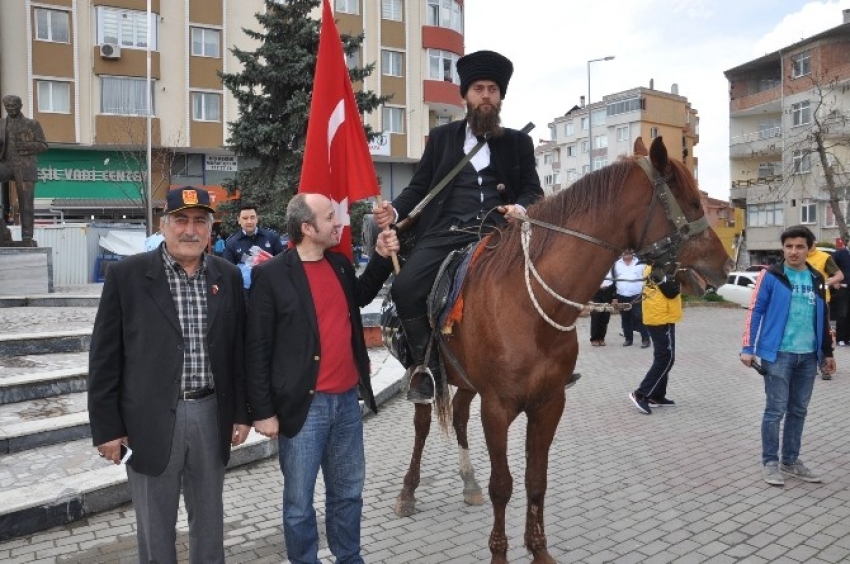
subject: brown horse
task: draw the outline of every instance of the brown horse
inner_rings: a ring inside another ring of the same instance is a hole
[[[471,400],[481,394],[481,417],[491,464],[489,492],[495,518],[489,542],[493,563],[507,563],[508,542],[505,532],[505,512],[514,483],[507,462],[508,427],[521,412],[527,415],[526,462],[527,515],[524,542],[535,563],[554,563],[548,552],[543,520],[549,450],[565,404],[565,387],[575,367],[579,347],[574,327],[582,305],[591,298],[623,248],[635,248],[642,259],[670,272],[678,271],[684,293],[703,295],[706,283],[716,287],[724,283],[732,264],[722,245],[705,220],[694,178],[681,163],[670,160],[660,138],[655,139],[648,154],[640,138],[635,142],[635,156],[621,160],[579,180],[573,186],[532,206],[528,211],[530,221],[516,222],[492,237],[471,269],[463,292],[464,306],[463,317],[443,344],[449,383],[458,388],[452,400],[454,427],[460,449],[460,471],[464,484],[464,500],[471,505],[484,503],[468,454],[467,425]],[[415,405],[415,444],[410,466],[396,504],[396,514],[406,517],[414,512],[414,492],[420,481],[420,462],[431,419],[431,405]]]

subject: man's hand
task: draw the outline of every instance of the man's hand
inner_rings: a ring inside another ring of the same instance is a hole
[[[233,425],[233,429],[231,443],[233,447],[239,446],[240,444],[244,443],[251,428],[250,425],[236,423]]]
[[[740,354],[740,359],[743,364],[748,367],[751,367],[754,357],[754,355],[743,353]]]
[[[521,216],[526,216],[526,210],[523,206],[517,205],[504,205],[498,207],[497,210],[498,212],[503,214],[508,221],[511,222],[515,221],[515,218]]]
[[[279,431],[279,422],[277,416],[275,415],[272,417],[254,422],[254,427],[258,433],[266,437],[273,439],[278,437]]]
[[[835,373],[836,369],[836,363],[834,357],[827,357],[824,361],[821,367],[821,371],[825,374],[830,375]]]
[[[393,253],[398,253],[400,246],[395,230],[381,231],[377,238],[375,249],[380,256],[387,258]]]
[[[115,464],[119,464],[121,459],[120,448],[121,450],[121,445],[129,445],[127,435],[102,444],[96,447],[99,453],[100,457]]]
[[[384,201],[372,211],[377,223],[381,230],[383,230],[390,226],[395,220],[395,211],[391,203],[387,201]]]

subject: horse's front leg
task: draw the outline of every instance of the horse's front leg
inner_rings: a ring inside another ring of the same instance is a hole
[[[507,459],[507,439],[508,429],[517,414],[507,407],[500,404],[497,398],[486,398],[482,395],[482,422],[491,464],[491,474],[489,486],[489,495],[493,506],[494,522],[489,541],[489,547],[492,555],[491,564],[507,564],[508,541],[505,531],[505,513],[507,504],[512,494],[513,481],[510,472]]]
[[[415,439],[413,452],[409,468],[404,480],[403,489],[397,497],[395,507],[395,514],[400,517],[409,517],[415,512],[415,491],[420,482],[421,466],[421,459],[427,437],[430,431],[431,417],[431,404],[422,404],[416,403],[414,417]]]
[[[459,448],[459,472],[464,486],[463,493],[464,501],[469,505],[482,505],[484,501],[481,489],[475,478],[475,474],[469,454],[469,450],[467,428],[470,415],[470,405],[477,392],[470,390],[458,389],[453,398],[453,424]]]
[[[526,442],[526,454],[527,464],[526,473],[527,507],[525,538],[525,546],[533,554],[533,564],[555,564],[555,560],[548,554],[544,523],[544,504],[547,487],[548,456],[552,441],[563,411],[565,400],[563,388],[560,393],[556,393],[545,403],[527,412],[528,420]]]

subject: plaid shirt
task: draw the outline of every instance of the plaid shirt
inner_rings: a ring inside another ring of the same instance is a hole
[[[191,391],[214,387],[206,340],[208,322],[207,315],[206,274],[206,263],[202,255],[199,269],[190,277],[179,263],[166,251],[166,247],[162,244],[161,251],[168,283],[177,311],[184,338],[184,358],[182,374],[181,391]]]

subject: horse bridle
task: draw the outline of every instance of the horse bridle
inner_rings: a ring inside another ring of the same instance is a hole
[[[673,178],[673,174],[662,176],[652,165],[647,157],[639,157],[637,162],[648,177],[653,187],[653,195],[635,254],[641,261],[672,276],[679,267],[676,257],[679,250],[686,241],[708,229],[709,225],[705,215],[694,221],[688,220],[672,193],[667,182]],[[515,218],[523,222],[521,239],[525,262],[525,279],[530,298],[538,313],[551,326],[561,331],[570,331],[575,328],[575,324],[568,326],[558,324],[545,313],[534,295],[530,280],[531,274],[546,292],[560,302],[575,307],[581,311],[586,305],[574,302],[558,294],[544,282],[531,261],[530,250],[531,224],[553,231],[564,233],[614,251],[620,256],[623,250],[605,241],[578,231],[545,222],[526,216],[519,216]],[[656,199],[661,201],[671,232],[668,236],[644,248],[643,244],[648,232],[655,206]]]

